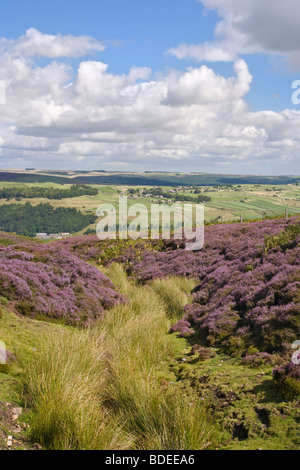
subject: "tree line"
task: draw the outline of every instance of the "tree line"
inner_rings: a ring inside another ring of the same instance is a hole
[[[70,188],[64,189],[50,187],[14,186],[0,189],[0,199],[5,199],[9,200],[14,198],[18,200],[24,198],[28,199],[33,198],[40,198],[55,199],[59,200],[65,198],[72,198],[87,195],[93,196],[98,194],[98,189],[85,185],[72,185]]]
[[[28,202],[24,205],[16,204],[9,204],[0,207],[0,230],[7,232],[11,232],[30,237],[34,237],[38,233],[55,233],[66,232],[73,233],[81,230],[91,224],[96,222],[96,216],[92,214],[85,214],[73,208],[69,208],[59,207],[55,209],[48,203],[33,206]]]

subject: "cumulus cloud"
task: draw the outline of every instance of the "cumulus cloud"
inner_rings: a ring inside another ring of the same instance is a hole
[[[105,50],[105,46],[102,42],[98,41],[91,37],[87,36],[58,35],[44,34],[34,28],[29,28],[25,34],[16,40],[9,40],[5,38],[0,38],[0,50],[1,54],[6,52],[13,57],[35,57],[52,58],[56,59],[61,57],[70,58],[78,58],[93,52],[101,52]]]
[[[285,174],[288,160],[295,170],[300,144],[298,133],[300,122],[300,112],[289,110],[279,113],[267,111],[252,112],[247,105],[246,96],[251,86],[252,77],[244,59],[235,59],[232,77],[225,77],[206,66],[190,67],[183,71],[173,70],[164,75],[158,75],[147,67],[134,67],[126,74],[121,75],[110,73],[108,65],[98,60],[82,60],[74,70],[66,61],[49,60],[42,63],[34,58],[34,53],[21,55],[15,53],[16,48],[7,48],[0,55],[0,81],[6,85],[6,105],[0,105],[0,167],[76,168],[157,169],[204,171],[208,169],[250,172],[270,172],[277,168],[278,172]],[[60,51],[69,49],[68,40],[65,49],[63,44]],[[15,44],[23,42],[21,37]]]
[[[219,75],[215,75],[213,70],[205,66],[196,69],[188,68],[186,73],[182,74],[175,78],[171,76],[168,80],[168,94],[165,103],[171,105],[180,105],[184,106],[191,105],[196,105],[211,104],[215,102],[224,102],[228,101],[232,102],[239,99],[243,98],[245,94],[249,92],[252,77],[244,60],[238,60],[234,65],[234,69],[237,75],[237,78],[226,79]]]
[[[215,29],[215,41],[211,43],[199,44],[183,44],[169,50],[179,58],[191,57],[200,61],[234,61],[242,54],[263,53],[283,56],[295,70],[300,68],[299,31],[300,17],[300,3],[293,0],[263,0],[198,0],[209,10],[216,10],[221,18]]]

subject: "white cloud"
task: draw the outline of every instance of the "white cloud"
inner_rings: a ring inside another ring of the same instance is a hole
[[[78,58],[83,56],[92,52],[100,52],[105,50],[105,46],[102,42],[98,41],[91,37],[86,36],[58,35],[43,34],[34,28],[29,28],[25,34],[16,40],[9,40],[4,38],[0,38],[0,51],[2,54],[6,52],[13,57],[35,57],[52,58],[56,59],[61,57]]]
[[[252,77],[244,60],[238,60],[234,65],[235,72],[237,73],[237,78],[226,79],[219,75],[215,75],[213,70],[205,66],[196,69],[188,68],[186,73],[182,74],[175,78],[171,76],[169,81],[167,97],[165,103],[171,105],[200,105],[218,102],[232,101],[243,98],[245,94],[249,91]]]
[[[185,44],[180,44],[179,46],[169,49],[168,52],[174,55],[179,59],[190,58],[196,59],[197,61],[220,62],[218,61],[230,62],[234,61],[238,57],[237,51],[229,50],[232,48],[227,48],[222,45],[214,44],[206,42],[206,43],[197,45]]]
[[[200,61],[234,61],[242,54],[263,53],[283,56],[295,70],[300,68],[299,28],[300,20],[300,3],[293,0],[244,0],[198,0],[209,10],[216,10],[221,18],[215,29],[215,41],[211,43],[198,44],[182,44],[168,51],[180,58],[191,57]]]
[[[252,77],[244,60],[235,60],[232,77],[222,77],[206,66],[190,68],[183,72],[173,70],[165,75],[156,75],[148,68],[132,67],[128,74],[119,75],[110,73],[108,65],[96,60],[82,60],[76,71],[63,61],[52,61],[42,65],[31,56],[17,56],[12,48],[0,54],[1,65],[0,78],[6,85],[6,105],[0,106],[0,167],[24,166],[70,168],[118,168],[156,168],[203,171],[208,169],[250,172],[272,172],[284,165],[282,172],[287,172],[287,162],[296,170],[300,148],[299,132],[300,112],[288,110],[278,113],[269,111],[253,112],[249,109],[245,98],[251,86]]]

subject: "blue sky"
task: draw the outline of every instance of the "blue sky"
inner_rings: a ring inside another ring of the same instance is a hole
[[[2,0],[0,6],[0,26],[1,36],[16,38],[24,34],[29,27],[33,27],[44,33],[53,34],[72,34],[76,36],[89,35],[108,44],[107,49],[97,57],[109,65],[109,71],[118,74],[127,73],[133,65],[150,67],[154,70],[164,71],[173,68],[183,70],[189,66],[194,66],[196,61],[192,59],[179,60],[166,52],[171,48],[181,43],[199,43],[213,40],[215,26],[219,18],[215,11],[207,11],[201,3],[194,0],[74,0],[13,0]],[[251,72],[254,76],[254,85],[247,97],[254,109],[274,109],[279,110],[291,105],[291,83],[299,77],[297,73],[288,73],[287,68],[277,67],[267,55],[256,54],[247,59]],[[217,72],[229,76],[232,72],[232,64],[217,63],[213,66]]]
[[[101,60],[108,63],[111,73],[126,73],[133,65],[150,67],[156,70],[163,70],[169,67],[185,68],[186,64],[174,59],[170,54],[165,54],[168,49],[182,42],[197,42],[213,38],[213,31],[217,15],[212,11],[205,18],[202,14],[204,6],[194,0],[59,0],[51,0],[51,2],[44,0],[2,0],[0,6],[0,26],[1,36],[9,38],[17,38],[25,33],[28,28],[33,27],[44,33],[53,34],[72,34],[76,36],[89,35],[100,41],[104,41],[108,45],[107,49],[101,56]]]
[[[0,168],[21,168],[32,166],[39,168],[110,169],[126,171],[163,170],[223,172],[227,173],[300,174],[298,153],[299,147],[300,106],[292,103],[292,82],[300,78],[299,20],[300,8],[294,0],[287,0],[284,6],[282,0],[202,0],[50,0],[0,0],[0,82],[6,86],[6,103],[0,106]]]

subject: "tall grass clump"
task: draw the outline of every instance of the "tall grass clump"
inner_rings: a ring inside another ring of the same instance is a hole
[[[104,398],[103,394],[107,378],[104,357],[105,352],[104,341],[104,334],[92,330],[80,331],[65,329],[50,335],[41,343],[39,352],[31,362],[23,365],[24,369],[24,396],[25,404],[32,410],[31,431],[33,440],[40,443],[44,448],[52,450],[98,450],[127,448],[130,444],[130,440],[122,432],[115,419],[110,421],[108,412],[103,405]]]
[[[31,430],[33,439],[47,449],[64,450],[113,450],[123,449],[162,450],[194,450],[214,447],[218,439],[215,427],[211,421],[203,404],[193,393],[187,393],[180,388],[170,370],[170,364],[176,355],[178,346],[174,335],[169,334],[172,319],[182,315],[183,306],[189,301],[189,294],[194,282],[174,277],[141,286],[127,277],[121,265],[113,264],[105,268],[105,273],[127,298],[127,302],[115,306],[95,325],[87,329],[62,328],[42,339],[39,350],[32,361],[23,364],[24,372],[24,400],[28,408],[32,410]]]
[[[157,295],[162,299],[165,310],[168,316],[172,320],[178,320],[182,314],[184,306],[190,302],[191,298],[191,292],[198,282],[197,280],[188,278],[186,277],[179,276],[175,277],[170,277],[162,279],[159,278],[154,280],[151,285],[152,288]]]
[[[168,334],[170,323],[168,316],[174,317],[182,312],[183,307],[189,299],[188,294],[193,286],[192,280],[187,282],[180,278],[171,278],[154,282],[150,285],[139,286],[133,281],[128,279],[120,265],[111,265],[105,272],[115,285],[122,286],[122,291],[129,299],[128,303],[115,307],[109,316],[107,315],[100,327],[109,332],[106,339],[106,345],[108,352],[108,365],[110,380],[107,389],[109,403],[118,419],[125,423],[125,430],[135,438],[134,449],[168,450],[201,449],[214,445],[216,438],[215,430],[204,407],[198,400],[188,396],[172,385],[165,386],[160,379],[161,374],[175,356],[176,347],[174,337]]]

